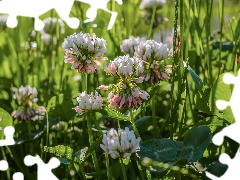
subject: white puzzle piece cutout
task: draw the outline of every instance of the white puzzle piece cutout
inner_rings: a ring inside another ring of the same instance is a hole
[[[0,163],[0,171],[6,171],[8,168],[8,162],[4,160],[1,160]]]
[[[238,71],[238,76],[236,77],[230,73],[226,73],[223,78],[224,83],[229,84],[234,84],[234,87],[230,101],[218,100],[216,101],[216,105],[220,111],[221,110],[222,110],[229,106],[231,107],[233,114],[235,118],[235,123],[232,124],[226,127],[221,131],[215,134],[212,140],[214,144],[218,145],[218,146],[222,145],[222,144],[224,140],[224,136],[226,136],[239,143],[240,145],[240,137],[239,133],[240,129],[240,113],[239,109],[240,95],[240,71]],[[208,172],[206,172],[206,176],[212,179],[213,180],[228,180],[233,178],[231,177],[240,177],[239,165],[240,163],[240,148],[239,148],[234,158],[232,160],[227,154],[223,153],[220,156],[219,161],[223,164],[227,164],[228,168],[226,172],[221,177],[217,177]]]
[[[69,17],[72,7],[74,3],[74,0],[0,0],[0,13],[7,14],[9,15],[7,19],[7,26],[14,29],[18,25],[17,16],[21,16],[30,17],[34,18],[34,29],[38,31],[42,30],[44,27],[44,22],[38,17],[52,9],[55,9],[61,19],[65,21],[68,25],[70,27],[74,29],[78,28],[80,23],[79,18]],[[87,12],[87,17],[92,20],[96,18],[98,9],[102,9],[110,13],[111,13],[111,18],[108,27],[108,31],[112,28],[117,16],[118,12],[113,12],[107,9],[107,5],[110,0],[76,0],[78,1],[86,3],[91,6]],[[121,5],[123,0],[116,0],[117,3]]]
[[[92,6],[87,10],[86,15],[88,19],[89,17],[89,21],[94,20],[97,16],[97,10],[100,9],[104,10],[109,13],[111,14],[111,16],[108,26],[107,30],[113,29],[112,28],[113,26],[117,17],[117,14],[119,13],[111,11],[107,9],[107,5],[110,0],[96,0],[98,1],[94,0],[76,0],[82,2],[83,2]],[[116,2],[120,5],[122,5],[122,0],[116,0]]]
[[[51,170],[58,167],[60,165],[60,161],[56,158],[55,157],[51,158],[49,162],[46,164],[43,162],[41,158],[37,155],[35,157],[30,155],[28,155],[24,158],[24,162],[26,166],[31,166],[35,164],[37,164],[37,180],[47,180],[45,179],[54,180],[59,180],[52,172]]]
[[[3,146],[7,146],[15,144],[15,142],[13,138],[14,133],[15,131],[14,127],[10,126],[8,126],[4,128],[4,132],[5,138],[4,140],[0,140],[0,147]]]

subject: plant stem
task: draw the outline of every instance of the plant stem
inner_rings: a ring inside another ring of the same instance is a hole
[[[152,32],[152,31],[154,20],[156,13],[157,2],[155,2],[154,8],[152,13],[151,20],[148,33],[147,39],[150,39]]]
[[[105,154],[106,163],[104,164],[106,164],[107,174],[108,180],[111,180],[112,179],[111,174],[111,172],[109,166],[109,159],[108,154]],[[95,120],[95,115],[94,117],[94,121],[97,128],[100,136],[103,135],[101,128],[98,123],[96,119]]]
[[[124,159],[120,158],[120,162],[123,174],[124,178],[124,180],[127,180],[127,178],[125,166],[123,162],[123,160]]]
[[[137,159],[136,163],[137,161],[137,165],[141,176],[141,179],[143,180],[147,179],[144,177],[146,177],[146,173],[144,176],[144,171],[141,164],[140,159]]]
[[[1,149],[4,160],[8,161],[7,160],[6,155],[4,150],[3,149],[2,147]],[[10,179],[10,169],[8,168],[6,172],[7,174],[7,179]]]
[[[133,115],[132,110],[132,108],[129,109],[130,113],[130,121],[132,125],[134,131],[137,138],[140,137],[140,136],[137,129],[135,124]]]
[[[92,145],[93,141],[92,127],[91,120],[91,112],[87,112],[87,118],[86,118],[88,129],[89,140],[90,146]],[[93,150],[92,155],[93,163],[96,170],[97,175],[98,179],[101,179],[101,176],[99,167],[96,155],[96,152],[94,151]]]
[[[107,173],[108,180],[109,180],[113,179],[111,177],[111,172],[109,166],[109,161],[108,154],[105,154],[106,163]]]
[[[154,138],[157,138],[158,136],[158,130],[156,118],[155,105],[155,96],[154,94],[151,100],[152,115],[152,120],[154,128]]]
[[[47,127],[46,134],[46,146],[48,146],[49,136],[49,124],[48,113],[46,110],[46,129]],[[47,153],[45,153],[45,157],[44,159],[46,162]]]

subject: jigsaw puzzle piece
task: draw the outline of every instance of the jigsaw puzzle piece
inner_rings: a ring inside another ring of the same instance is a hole
[[[6,171],[8,168],[8,162],[4,160],[1,160],[0,163],[0,171]]]

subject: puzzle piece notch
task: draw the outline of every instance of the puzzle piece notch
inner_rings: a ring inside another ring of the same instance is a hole
[[[26,166],[31,166],[35,164],[39,165],[38,166],[38,174],[37,180],[46,180],[46,176],[48,180],[49,179],[54,180],[59,180],[52,172],[51,170],[58,167],[60,165],[60,161],[56,158],[55,157],[51,158],[49,162],[46,165],[38,155],[34,157],[35,156],[28,155],[24,158],[24,162]]]
[[[232,124],[226,127],[221,131],[215,134],[212,140],[214,144],[218,145],[218,146],[222,145],[222,144],[224,140],[224,136],[226,136],[239,143],[240,145],[240,138],[238,134],[240,127],[240,114],[238,109],[238,103],[240,100],[240,94],[239,96],[240,88],[240,71],[238,71],[238,76],[236,77],[230,73],[226,73],[223,78],[224,83],[229,84],[234,84],[234,88],[229,102],[222,100],[217,100],[216,102],[216,106],[221,110],[225,109],[228,106],[230,106],[232,110],[233,114],[235,118],[235,123]],[[208,172],[206,172],[206,176],[212,179],[213,180],[225,180],[232,179],[233,174],[236,177],[240,177],[239,165],[240,161],[240,148],[239,148],[234,158],[232,160],[226,153],[222,153],[219,158],[219,161],[223,164],[227,164],[228,168],[224,175],[220,176],[222,177],[217,177]]]
[[[0,140],[0,148],[1,146],[5,146],[14,145],[15,143],[15,142],[13,138],[14,133],[15,131],[14,127],[10,126],[8,126],[4,128],[4,132],[5,138],[4,140]]]
[[[17,16],[21,16],[30,17],[34,18],[34,26],[35,30],[39,31],[43,29],[44,25],[43,21],[38,17],[45,13],[54,8],[62,20],[63,19],[71,28],[75,29],[79,26],[80,22],[78,18],[69,17],[69,15],[71,11],[74,0],[3,0],[1,1],[0,2],[0,13],[8,14],[9,16],[7,20],[7,26],[11,28],[15,28],[18,25]]]
[[[77,0],[77,1],[85,3],[90,5],[91,7],[87,10],[86,14],[87,18],[90,18],[86,21],[93,21],[97,16],[97,10],[100,9],[101,9],[111,14],[111,16],[108,26],[107,30],[113,29],[112,28],[116,20],[118,13],[116,12],[110,11],[107,7],[107,5],[110,0],[97,0],[99,1],[93,0]],[[116,0],[116,2],[120,5],[122,5],[123,4],[122,0]]]
[[[227,164],[228,166],[228,168],[224,175],[220,176],[222,177],[217,177],[210,173],[206,171],[206,175],[207,177],[212,179],[213,180],[227,180],[232,179],[233,175],[236,177],[240,177],[239,165],[240,159],[240,148],[239,148],[234,158],[232,160],[226,153],[222,153],[219,158],[219,161],[223,164]]]

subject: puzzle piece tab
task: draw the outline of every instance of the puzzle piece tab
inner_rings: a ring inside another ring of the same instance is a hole
[[[232,124],[226,127],[221,131],[215,134],[212,140],[214,144],[218,145],[218,146],[222,145],[225,136],[230,138],[236,142],[240,143],[240,138],[239,134],[240,126],[240,118],[239,105],[238,105],[240,101],[240,71],[238,71],[238,75],[236,77],[230,73],[226,73],[223,78],[223,81],[227,84],[234,84],[234,88],[229,102],[222,100],[218,100],[216,101],[216,105],[220,111],[221,110],[222,110],[229,106],[231,107],[233,114],[235,118],[235,123]],[[213,180],[227,180],[232,179],[233,176],[239,178],[240,176],[239,166],[240,160],[240,148],[239,148],[234,158],[232,160],[227,154],[223,153],[220,156],[219,161],[223,164],[227,164],[228,168],[224,175],[220,176],[222,177],[217,177],[208,172],[206,172],[206,176],[212,179]]]
[[[0,140],[0,147],[3,146],[7,146],[15,144],[15,142],[13,138],[14,133],[15,131],[14,127],[10,126],[6,127],[5,126],[4,131],[5,139],[4,140]]]
[[[31,166],[35,164],[39,165],[38,166],[38,168],[37,175],[38,173],[37,180],[46,180],[46,176],[48,180],[49,179],[54,180],[59,180],[52,172],[51,170],[58,167],[60,165],[60,161],[56,158],[55,157],[51,158],[49,162],[46,165],[38,155],[34,157],[35,156],[28,155],[24,158],[24,162],[26,166]]]
[[[69,17],[70,11],[71,11],[74,0],[3,0],[1,1],[0,2],[0,13],[6,14],[10,15],[9,16],[7,20],[7,26],[13,28],[17,26],[18,22],[16,17],[19,16],[31,17],[35,19],[34,26],[35,30],[39,31],[43,29],[44,25],[43,21],[39,19],[39,15],[40,16],[45,13],[54,8],[62,20],[63,19],[71,28],[76,29],[79,25],[80,21],[76,18],[73,18]]]

